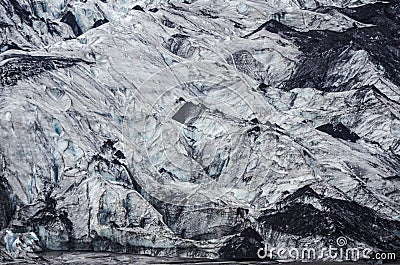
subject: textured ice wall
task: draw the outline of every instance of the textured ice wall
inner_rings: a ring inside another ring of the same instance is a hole
[[[2,3],[6,20],[10,19],[3,40],[12,40],[17,46],[4,46],[0,66],[0,152],[1,230],[9,229],[15,244],[17,238],[35,233],[42,247],[51,250],[90,250],[193,257],[254,258],[263,241],[275,246],[293,246],[306,243],[321,247],[331,244],[340,236],[347,236],[351,245],[384,250],[399,248],[399,83],[397,75],[398,55],[398,4],[374,4],[348,8],[356,2],[270,1],[199,1],[186,2],[77,1],[44,3],[35,7],[25,4],[19,9],[15,1]],[[37,32],[36,19],[42,23],[56,23],[59,33]],[[27,256],[8,246],[10,256]]]

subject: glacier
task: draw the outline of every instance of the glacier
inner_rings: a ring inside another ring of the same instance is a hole
[[[0,6],[0,221],[0,259],[11,260],[20,258],[38,260],[42,250],[67,251],[104,251],[159,256],[237,260],[257,260],[257,250],[267,244],[279,247],[307,246],[321,247],[335,244],[337,238],[344,236],[349,240],[349,247],[371,248],[375,251],[400,251],[400,81],[399,76],[400,48],[400,4],[396,1],[383,2],[366,0],[321,1],[201,0],[130,1],[126,0],[49,1],[2,0]]]

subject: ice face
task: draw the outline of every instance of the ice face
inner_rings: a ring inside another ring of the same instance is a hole
[[[42,1],[28,6],[14,0],[1,5],[3,39],[0,68],[0,228],[4,233],[5,247],[10,256],[25,258],[40,245],[49,250],[81,250],[112,251],[156,255],[219,258],[255,258],[262,241],[275,245],[290,247],[302,242],[323,246],[340,236],[347,236],[354,245],[382,249],[399,246],[399,122],[398,38],[398,25],[395,14],[399,7],[394,2],[367,5],[367,1],[178,1],[88,1],[72,1],[66,6],[63,1]]]

